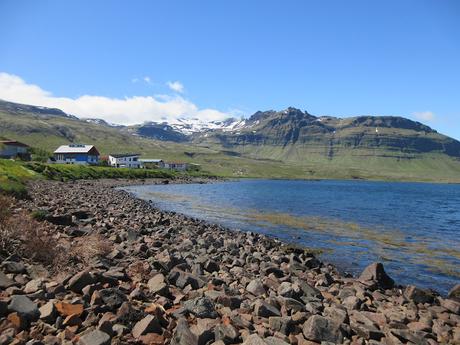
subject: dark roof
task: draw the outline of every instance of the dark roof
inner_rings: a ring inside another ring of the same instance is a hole
[[[0,144],[15,146],[28,147],[29,147],[29,146],[23,143],[17,141],[11,140],[2,140],[1,142],[0,140]]]
[[[120,154],[109,154],[109,156],[111,156],[115,158],[128,157],[136,156],[140,156],[140,154],[138,153],[124,153]]]

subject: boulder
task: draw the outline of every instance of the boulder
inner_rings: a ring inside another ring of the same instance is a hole
[[[199,318],[216,318],[218,315],[215,309],[214,303],[210,299],[206,297],[198,297],[194,299],[189,300],[184,303],[184,308],[188,311],[194,315]]]
[[[281,316],[281,314],[279,310],[275,307],[263,301],[259,300],[255,303],[254,307],[254,311],[257,316],[264,317],[269,318],[267,317],[276,316]]]
[[[190,331],[187,321],[182,318],[178,320],[178,323],[171,340],[171,345],[198,345],[198,340],[197,336]]]
[[[252,334],[248,336],[243,343],[243,345],[267,345],[267,343],[261,338],[256,334]]]
[[[212,260],[208,260],[204,265],[204,269],[209,273],[218,272],[220,268],[218,263]]]
[[[172,270],[170,274],[168,276],[168,280],[173,284],[178,287],[182,289],[189,285],[194,289],[198,289],[204,286],[205,282],[198,277],[190,273],[178,270]]]
[[[132,331],[133,337],[137,339],[137,338],[148,333],[156,333],[161,334],[162,330],[161,326],[157,318],[152,315],[149,315],[144,318],[135,324]]]
[[[256,296],[259,296],[265,294],[266,292],[265,288],[262,282],[258,279],[254,279],[246,286],[246,290],[252,294]]]
[[[342,343],[343,339],[343,336],[340,330],[340,326],[328,319],[319,315],[313,315],[306,321],[302,328],[303,334],[307,340],[318,342],[323,342]]]
[[[460,302],[450,299],[442,299],[441,302],[441,306],[445,308],[455,314],[460,315]]]
[[[165,281],[165,276],[160,273],[154,276],[155,277],[150,278],[147,284],[150,291],[150,292],[158,294],[164,296],[168,293],[168,289],[167,285]]]
[[[5,260],[7,261],[3,261],[0,267],[7,273],[11,273],[16,274],[25,273],[26,271],[26,269],[24,263],[20,261],[11,261]]]
[[[202,319],[198,318],[196,324],[190,327],[190,330],[197,336],[198,340],[198,345],[204,345],[208,343],[213,340],[214,340],[215,336],[214,335],[214,329],[217,324],[219,324],[219,321],[214,319]]]
[[[23,290],[26,294],[29,294],[34,293],[44,288],[44,283],[42,279],[33,279],[26,284]]]
[[[358,280],[365,285],[372,289],[390,289],[394,287],[394,280],[386,274],[382,263],[377,262],[367,266],[360,276]]]
[[[216,326],[214,330],[215,340],[216,341],[222,340],[225,344],[231,344],[235,343],[239,336],[239,332],[230,324],[221,324],[217,326]]]
[[[99,291],[99,294],[102,300],[103,304],[107,306],[111,309],[116,309],[120,307],[127,299],[126,295],[119,289],[117,288],[106,288],[108,289],[103,289]]]
[[[0,289],[5,289],[9,287],[14,285],[15,283],[10,279],[1,271],[0,272]]]
[[[68,286],[71,291],[78,293],[82,293],[82,289],[88,285],[90,285],[96,283],[95,278],[90,272],[86,271],[82,271],[71,278],[68,283]]]
[[[408,300],[412,300],[416,304],[420,303],[422,304],[427,303],[431,303],[434,299],[434,298],[433,294],[428,291],[418,288],[415,286],[411,285],[406,287],[404,291],[404,295]]]
[[[447,296],[450,299],[456,300],[456,301],[460,302],[460,284],[457,284],[450,290]],[[1,282],[1,277],[0,280]],[[0,273],[1,275],[1,271]],[[1,288],[1,284],[0,286]]]
[[[269,345],[288,345],[290,344],[286,342],[279,338],[272,336],[268,337],[263,340]]]
[[[7,301],[1,300],[0,301],[0,318],[6,316],[8,312],[8,305]]]
[[[294,324],[291,318],[292,317],[269,317],[269,325],[270,329],[274,332],[279,332],[285,335],[287,335],[293,330],[294,326]]]
[[[57,313],[54,303],[51,301],[49,301],[41,307],[39,309],[40,315],[40,319],[45,322],[50,324],[54,323]]]
[[[37,304],[32,301],[27,297],[23,295],[13,295],[9,304],[8,309],[11,312],[16,312],[30,321],[33,321],[39,318],[40,314],[38,309]]]
[[[95,330],[93,331],[88,333],[80,337],[80,339],[78,343],[78,345],[110,345],[111,340],[110,336],[106,333],[99,330]]]
[[[84,309],[84,308],[83,304],[79,303],[72,304],[67,302],[61,301],[59,301],[54,304],[59,314],[64,317],[71,315],[75,315],[74,314],[79,316],[83,313]]]

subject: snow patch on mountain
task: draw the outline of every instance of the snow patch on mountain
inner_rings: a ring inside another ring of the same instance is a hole
[[[197,118],[180,118],[167,123],[177,131],[182,133],[186,135],[191,135],[197,133],[201,133],[211,131],[220,130],[226,132],[230,132],[235,130],[240,129],[245,126],[247,120],[241,119],[239,120],[234,118],[230,118],[225,120],[220,121],[216,121],[206,122],[201,120]]]

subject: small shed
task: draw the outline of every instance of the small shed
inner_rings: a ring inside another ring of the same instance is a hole
[[[165,162],[163,167],[171,170],[182,171],[186,171],[188,168],[188,163],[182,162]]]
[[[0,143],[0,158],[7,158],[9,159],[18,157],[22,159],[29,160],[30,158],[29,150],[29,146],[25,144],[18,141],[10,140],[1,140]]]

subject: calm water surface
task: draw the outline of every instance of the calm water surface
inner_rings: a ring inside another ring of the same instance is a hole
[[[322,259],[334,264],[344,271],[359,274],[366,265],[376,260],[384,262],[387,271],[399,284],[415,284],[445,293],[460,280],[460,185],[348,181],[244,180],[234,182],[225,182],[210,184],[132,186],[124,188],[142,199],[149,200],[162,209],[178,212],[235,229],[255,231],[287,241],[323,250]]]

